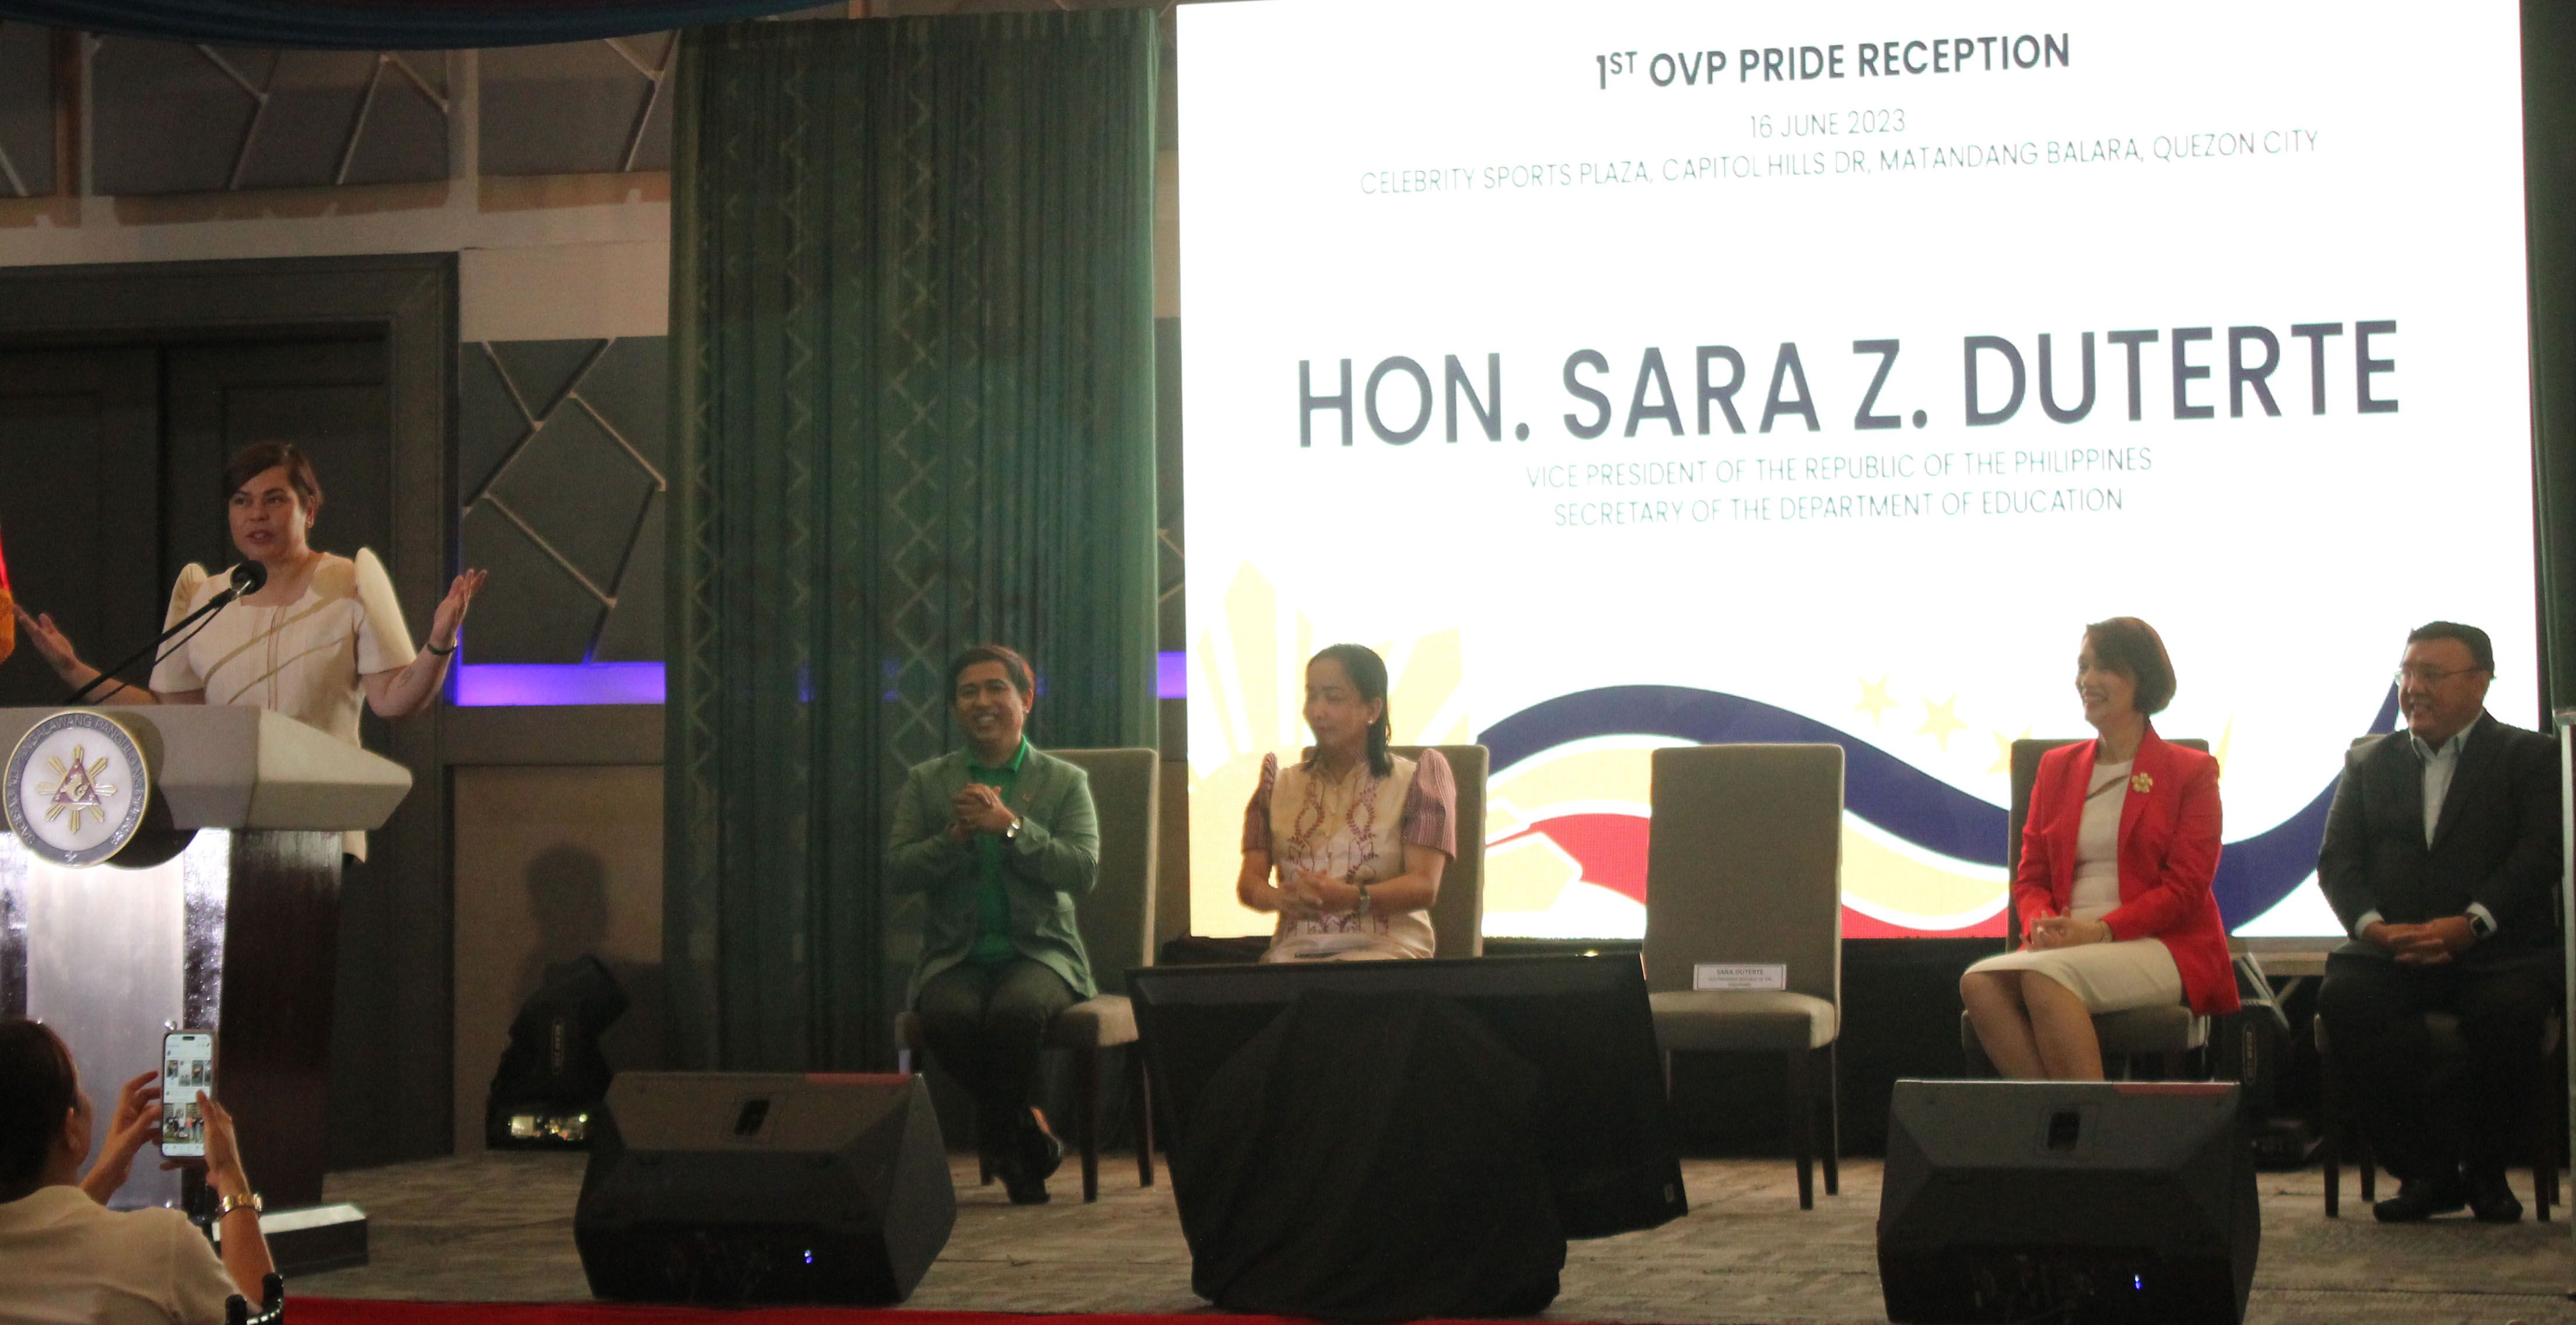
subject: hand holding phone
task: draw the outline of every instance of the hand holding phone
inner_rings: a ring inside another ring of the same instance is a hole
[[[154,1139],[161,1129],[160,1088],[161,1071],[147,1071],[121,1084],[116,1108],[95,1160],[78,1186],[102,1206],[129,1180],[133,1160],[141,1147]]]
[[[206,1153],[206,1120],[199,1096],[213,1089],[214,1036],[208,1031],[175,1031],[165,1034],[160,1099],[162,1118],[160,1147],[165,1157],[176,1159],[202,1159]]]

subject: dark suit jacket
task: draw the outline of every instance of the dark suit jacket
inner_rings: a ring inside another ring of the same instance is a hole
[[[2559,929],[2554,909],[2561,867],[2558,753],[2549,737],[2481,715],[2469,732],[2428,848],[2424,834],[2422,765],[2402,730],[2350,749],[2330,813],[2319,861],[2320,886],[2347,929],[2373,909],[2390,923],[2419,923],[2465,913],[2472,902],[2481,904],[2495,917],[2497,932],[2462,955],[2465,963],[2555,946]]]

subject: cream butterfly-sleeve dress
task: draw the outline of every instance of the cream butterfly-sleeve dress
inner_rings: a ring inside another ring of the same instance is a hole
[[[203,622],[153,670],[149,685],[159,692],[204,691],[204,703],[252,705],[283,713],[355,746],[360,744],[360,720],[364,699],[359,677],[407,666],[417,655],[388,576],[375,554],[362,548],[352,558],[323,554],[302,597],[290,605],[264,607],[236,601]],[[165,629],[201,607],[228,584],[193,563],[183,570],[172,594]],[[367,854],[364,832],[347,833],[345,851],[363,862]]]

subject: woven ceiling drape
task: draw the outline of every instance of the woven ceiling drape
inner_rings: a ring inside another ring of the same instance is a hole
[[[1148,10],[753,25],[688,33],[680,55],[673,226],[673,441],[665,949],[683,1060],[695,1066],[789,1069],[874,1067],[890,1058],[890,1021],[917,939],[917,914],[891,910],[878,880],[890,799],[905,768],[957,746],[945,699],[945,659],[966,643],[995,638],[1028,653],[1041,674],[1032,740],[1061,747],[1154,744],[1156,627],[1151,218],[1156,19]]]

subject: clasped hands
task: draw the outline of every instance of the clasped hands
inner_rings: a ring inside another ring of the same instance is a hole
[[[2360,936],[2364,940],[2389,949],[2399,964],[2418,966],[2443,965],[2477,941],[2468,916],[2447,917],[2420,924],[2401,924],[2378,921],[2366,926]]]
[[[1355,912],[1359,906],[1360,892],[1355,886],[1297,866],[1289,865],[1280,868],[1282,909],[1297,919],[1312,919],[1327,915],[1343,915]]]
[[[2108,925],[2099,920],[2085,920],[2044,911],[2032,924],[2025,946],[2030,950],[2045,950],[2114,941]]]
[[[979,833],[1002,834],[1017,821],[1017,817],[1004,803],[998,790],[988,785],[969,782],[951,801],[953,821],[947,832],[960,846],[968,843]]]

